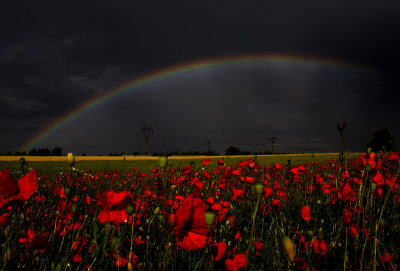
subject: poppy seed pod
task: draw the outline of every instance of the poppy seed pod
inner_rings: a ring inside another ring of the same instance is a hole
[[[204,216],[205,218],[205,223],[208,225],[214,224],[213,223],[215,219],[216,215],[214,212],[206,211]]]
[[[372,181],[370,185],[371,191],[375,191],[377,186],[377,184],[373,182]]]
[[[67,158],[67,162],[71,167],[74,166],[75,162],[75,158],[73,154],[72,153],[68,153]]]
[[[168,157],[167,155],[163,155],[159,157],[158,161],[160,168],[166,168],[168,161]]]
[[[263,187],[264,188],[262,183],[258,183],[254,185],[254,187],[256,194],[261,195],[263,191]]]

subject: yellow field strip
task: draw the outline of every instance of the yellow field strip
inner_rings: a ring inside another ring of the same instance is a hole
[[[156,156],[132,156],[126,155],[128,156],[75,156],[75,161],[99,161],[103,160],[110,161],[121,161],[125,159],[128,160],[156,160],[159,158]],[[66,161],[66,156],[4,156],[0,156],[0,161],[19,161],[21,157],[25,158],[26,161],[44,161],[42,162],[51,161]],[[237,155],[233,156],[169,156],[168,158],[172,160],[202,159],[208,158],[213,159],[239,158],[253,158],[255,155]],[[311,156],[314,154],[279,154],[275,155],[257,155],[257,157],[271,157],[269,158],[278,157],[286,157],[307,156]],[[314,156],[340,155],[338,153],[315,153]]]

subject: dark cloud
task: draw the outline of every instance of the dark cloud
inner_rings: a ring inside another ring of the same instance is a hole
[[[190,61],[246,54],[269,53],[280,53],[335,60],[349,66],[354,65],[366,68],[364,72],[356,69],[286,62],[262,68],[258,66],[238,67],[234,70],[210,70],[206,73],[126,93],[66,124],[39,144],[92,153],[143,150],[141,130],[142,123],[152,124],[156,132],[152,144],[153,150],[207,149],[207,138],[217,151],[223,151],[228,142],[244,143],[243,148],[269,148],[268,136],[278,136],[280,151],[338,151],[341,147],[335,127],[336,121],[347,120],[349,144],[360,151],[377,128],[389,128],[395,137],[400,135],[396,119],[398,112],[400,21],[398,14],[400,6],[399,1],[370,1],[341,3],[337,1],[253,1],[246,3],[239,1],[130,1],[126,0],[106,1],[17,1],[5,0],[0,5],[0,114],[2,143],[0,153],[16,150],[50,123],[58,119],[81,104],[124,82],[157,70]]]

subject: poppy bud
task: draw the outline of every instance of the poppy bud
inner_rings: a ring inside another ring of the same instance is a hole
[[[74,212],[75,213],[77,209],[77,207],[74,203],[74,206],[73,204],[71,208],[72,212]]]
[[[214,224],[213,223],[215,219],[216,215],[214,212],[206,211],[205,214],[205,223],[208,225]]]
[[[129,215],[134,214],[132,213],[136,210],[135,209],[132,205],[127,205],[126,207],[126,211],[127,215]]]
[[[128,262],[127,266],[127,270],[130,271],[134,270],[133,269],[133,264],[130,262]]]
[[[71,193],[71,189],[68,187],[64,189],[64,194],[67,196]]]
[[[295,257],[295,248],[293,243],[289,237],[285,236],[282,241],[283,241],[283,246],[287,255],[288,255],[289,259],[293,261]]]
[[[6,259],[9,261],[13,260],[12,259],[12,252],[11,248],[7,248],[6,253]]]
[[[168,156],[164,155],[163,155],[159,157],[158,161],[160,168],[166,168],[168,161]]]
[[[75,158],[73,154],[72,153],[68,153],[67,158],[67,162],[71,167],[74,166],[75,160]]]
[[[376,187],[377,186],[375,182],[371,182],[370,187],[372,191],[375,191]]]
[[[156,207],[154,211],[154,214],[157,215],[160,211],[160,207]]]
[[[263,184],[259,183],[258,183],[254,185],[254,187],[256,194],[261,195],[263,191]]]
[[[345,122],[339,122],[341,123],[337,123],[337,125],[336,125],[338,130],[341,131],[342,131],[347,127],[347,123]]]
[[[372,148],[370,147],[368,147],[366,152],[367,152],[368,155],[370,155],[372,151]]]

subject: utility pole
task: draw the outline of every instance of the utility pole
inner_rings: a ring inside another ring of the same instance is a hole
[[[152,128],[150,127],[152,126],[148,127],[146,127],[143,123],[143,126],[141,130],[141,131],[144,135],[145,141],[145,153],[147,156],[148,152],[149,142],[150,138],[153,134],[154,132]]]
[[[272,154],[274,154],[274,150],[276,145],[276,141],[279,139],[275,137],[269,137],[271,138],[267,138],[271,141],[272,145]]]

